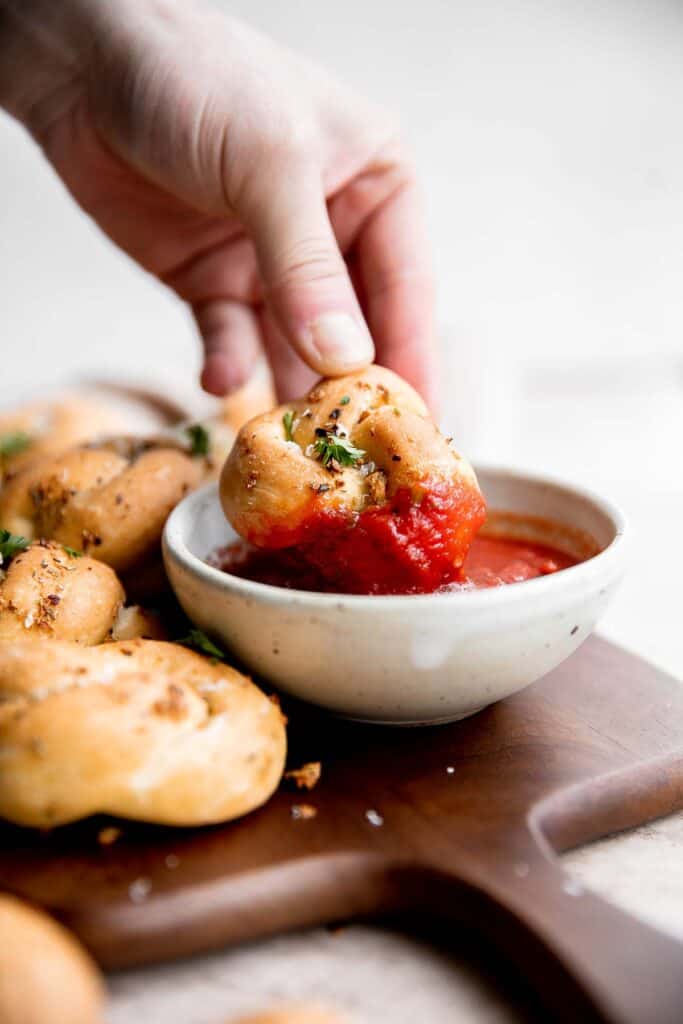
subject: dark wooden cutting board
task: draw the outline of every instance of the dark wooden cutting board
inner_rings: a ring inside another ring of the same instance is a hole
[[[457,936],[475,934],[527,976],[554,1020],[674,1024],[683,1022],[683,946],[581,889],[561,870],[553,854],[598,836],[635,825],[683,807],[683,686],[603,640],[592,638],[560,668],[539,683],[461,723],[426,729],[385,729],[344,722],[297,707],[290,714],[291,766],[320,759],[323,778],[310,794],[285,784],[266,807],[237,823],[203,830],[174,830],[122,824],[123,835],[111,847],[98,844],[101,819],[43,835],[0,827],[0,879],[2,886],[46,906],[75,930],[106,967],[151,963],[302,926],[394,912],[427,914],[458,926]],[[293,804],[312,804],[318,815],[307,820],[291,815]]]

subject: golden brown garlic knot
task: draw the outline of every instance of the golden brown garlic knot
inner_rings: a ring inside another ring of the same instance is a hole
[[[278,707],[247,678],[231,667],[212,662],[175,644],[146,640],[135,640],[82,648],[73,644],[20,641],[4,645],[0,668],[0,816],[20,825],[50,827],[100,813],[170,825],[198,825],[221,822],[244,814],[266,801],[279,782],[284,764],[286,743],[284,723]]]
[[[45,537],[90,554],[122,573],[145,565],[158,556],[161,534],[168,514],[189,490],[199,483],[202,473],[201,460],[195,459],[171,441],[144,441],[123,438],[75,449],[55,457],[47,457],[16,474],[0,492],[0,526],[28,538]]]
[[[114,627],[125,597],[122,585],[111,567],[86,556],[74,557],[56,542],[36,542],[12,558],[6,566],[0,567],[0,643],[27,638],[68,641],[86,645],[99,644],[107,638]]]

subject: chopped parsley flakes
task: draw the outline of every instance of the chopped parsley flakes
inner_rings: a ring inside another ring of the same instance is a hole
[[[28,547],[30,542],[25,538],[21,536],[11,534],[8,530],[0,529],[0,566]]]
[[[353,466],[363,458],[365,451],[354,446],[348,438],[327,431],[322,435],[317,437],[314,443],[314,453],[325,467],[329,467],[331,463],[335,463],[339,466]]]
[[[25,451],[32,444],[32,439],[30,435],[24,432],[14,432],[9,434],[0,435],[0,459],[13,457]]]
[[[200,423],[195,423],[185,428],[185,432],[188,437],[190,444],[190,454],[193,456],[205,456],[209,454],[210,448],[210,435],[208,430]]]
[[[175,641],[176,643],[194,650],[209,657],[215,661],[226,661],[226,654],[200,629],[194,628],[189,631],[187,635]]]
[[[290,442],[294,441],[292,429],[293,431],[294,411],[289,410],[283,414],[282,420],[284,428],[286,441]]]

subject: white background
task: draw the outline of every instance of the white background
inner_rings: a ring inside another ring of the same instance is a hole
[[[683,539],[683,5],[675,0],[347,0],[233,0],[224,6],[331,66],[359,89],[399,110],[420,167],[431,221],[440,286],[439,311],[448,362],[446,418],[461,448],[474,457],[537,467],[587,483],[621,501],[639,531],[630,577],[603,625],[607,634],[683,676],[682,602]],[[165,388],[197,372],[199,350],[183,307],[109,245],[73,205],[20,128],[0,118],[0,301],[2,308],[0,402],[89,371],[157,381]],[[649,910],[664,919],[673,894],[660,886],[643,853],[619,898]],[[119,989],[119,1021],[139,1019],[140,1009],[152,1012],[150,982],[132,979]],[[470,1004],[462,1019],[510,1019],[480,997]],[[179,975],[175,989],[166,973],[157,977],[168,1000],[190,995],[187,977]],[[265,984],[276,968],[277,952],[259,960]],[[245,961],[237,959],[227,981],[235,986]],[[614,851],[592,871],[599,885],[600,864],[617,865]],[[680,838],[670,851],[671,866],[680,854]]]

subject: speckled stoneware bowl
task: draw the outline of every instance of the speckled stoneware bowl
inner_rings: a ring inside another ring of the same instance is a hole
[[[600,553],[575,566],[545,577],[496,588],[418,596],[348,596],[287,590],[232,576],[205,563],[206,555],[236,538],[222,512],[215,483],[190,495],[171,513],[164,535],[164,559],[172,586],[191,620],[235,653],[249,669],[283,691],[354,719],[391,724],[422,724],[444,722],[467,716],[537,680],[567,658],[590,634],[624,573],[626,524],[621,511],[595,494],[549,478],[495,468],[477,470],[489,508],[569,525],[559,531],[530,520],[521,533],[528,539],[551,543],[581,557],[589,551],[591,537]]]

